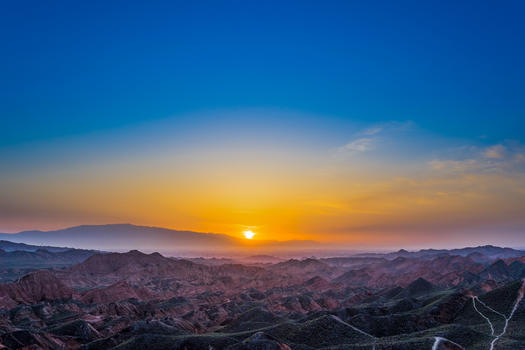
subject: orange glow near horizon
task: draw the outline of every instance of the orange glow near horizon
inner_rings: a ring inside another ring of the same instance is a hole
[[[84,224],[128,223],[182,230],[226,234],[252,245],[265,241],[309,240],[355,247],[374,247],[420,245],[450,241],[461,237],[466,245],[490,242],[497,230],[499,239],[507,233],[509,245],[519,243],[519,229],[524,209],[525,178],[519,170],[525,161],[522,149],[512,150],[509,146],[497,154],[492,148],[474,150],[464,161],[453,158],[396,158],[394,145],[382,150],[380,139],[372,149],[370,136],[366,142],[360,139],[341,148],[312,148],[242,140],[242,146],[213,144],[188,146],[182,150],[166,146],[132,157],[116,156],[64,166],[60,163],[47,165],[37,171],[11,170],[0,175],[4,180],[0,215],[0,232],[15,232],[34,229],[46,230]],[[392,137],[391,145],[400,142]]]
[[[211,168],[189,169],[186,173],[173,176],[173,172],[167,170],[146,176],[121,167],[113,172],[108,169],[98,174],[87,172],[45,177],[41,176],[38,182],[13,181],[19,198],[31,197],[31,207],[44,209],[49,218],[36,217],[32,220],[22,220],[26,226],[17,230],[56,228],[57,218],[61,213],[73,213],[68,221],[62,221],[64,227],[80,224],[129,223],[203,232],[225,233],[238,238],[237,232],[250,231],[245,228],[257,227],[257,239],[243,235],[254,242],[261,240],[312,240],[331,243],[341,242],[356,246],[382,246],[415,242],[422,244],[433,239],[447,240],[447,236],[431,233],[455,230],[454,224],[461,230],[472,225],[478,225],[513,218],[522,207],[519,194],[505,193],[503,189],[519,185],[519,179],[506,178],[498,174],[481,174],[456,177],[431,175],[418,178],[381,179],[375,174],[351,175],[343,174],[321,174],[312,170],[309,174],[290,171],[284,175],[272,175],[269,170],[258,169],[253,176],[238,177],[234,168],[229,174]],[[10,220],[15,223],[21,220],[14,216]],[[203,176],[211,173],[217,174],[213,177]],[[128,174],[124,179],[120,176],[124,173]]]

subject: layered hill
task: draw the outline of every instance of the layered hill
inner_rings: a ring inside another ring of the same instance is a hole
[[[283,350],[386,349],[414,350],[419,349],[490,349],[508,350],[525,348],[525,315],[523,263],[521,258],[496,259],[444,254],[433,257],[397,257],[390,259],[383,257],[347,257],[316,259],[265,259],[279,262],[241,264],[229,259],[211,259],[197,258],[192,261],[133,250],[126,253],[94,254],[78,264],[64,268],[33,272],[12,283],[0,284],[0,345],[12,349],[175,349]]]
[[[476,261],[476,257],[480,258],[484,261],[489,260],[511,258],[520,257],[524,255],[525,251],[506,247],[500,247],[489,245],[484,246],[469,247],[454,249],[424,249],[416,251],[408,251],[404,249],[400,249],[399,251],[395,252],[380,254],[373,254],[367,253],[357,254],[357,256],[368,257],[382,257],[391,260],[399,257],[412,258],[434,258],[441,255],[446,255],[469,256]]]
[[[22,243],[18,243],[10,241],[4,240],[0,240],[0,249],[6,252],[21,251],[34,252],[38,250],[45,250],[52,253],[57,252],[62,252],[67,251],[73,248],[65,247],[48,246],[38,245],[33,245]],[[9,237],[17,237],[15,236],[6,236]]]
[[[1,241],[0,244],[4,249],[0,249],[0,282],[10,282],[34,270],[41,269],[58,269],[68,267],[80,263],[92,255],[101,253],[100,251],[68,248],[47,246],[43,247],[23,244],[5,241]]]

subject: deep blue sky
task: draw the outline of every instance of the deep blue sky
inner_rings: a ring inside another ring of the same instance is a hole
[[[426,130],[449,137],[481,138],[489,143],[507,139],[523,140],[525,125],[525,30],[523,23],[525,1],[364,1],[318,2],[182,1],[163,2],[107,1],[11,1],[0,4],[1,53],[0,58],[0,115],[2,122],[0,146],[12,146],[36,139],[48,139],[113,128],[205,110],[244,108],[279,108],[369,124],[393,120],[410,120]]]

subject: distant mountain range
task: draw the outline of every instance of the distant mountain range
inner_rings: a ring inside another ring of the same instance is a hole
[[[500,247],[489,245],[483,246],[469,247],[454,249],[424,249],[410,252],[404,249],[401,249],[395,252],[387,253],[366,253],[358,254],[355,256],[366,257],[382,257],[388,259],[394,259],[399,257],[431,259],[443,255],[455,255],[472,258],[473,260],[484,259],[485,262],[491,259],[500,258],[498,259],[519,257],[525,255],[525,251],[515,249],[506,247]]]
[[[0,234],[0,238],[15,242],[21,242],[36,245],[62,245],[71,247],[94,248],[109,250],[128,250],[140,247],[144,250],[155,250],[161,247],[173,246],[179,249],[192,249],[199,246],[203,249],[216,247],[220,248],[229,247],[239,244],[234,238],[221,234],[208,234],[189,231],[181,231],[155,227],[138,226],[129,224],[111,224],[107,225],[82,225],[54,231],[25,231],[14,234]]]
[[[444,249],[425,249],[417,251],[409,251],[402,249],[396,252],[384,253],[367,253],[353,254],[350,246],[346,251],[340,245],[336,248],[317,242],[306,240],[276,241],[247,240],[223,234],[175,230],[157,227],[141,226],[129,224],[109,224],[107,225],[82,225],[59,230],[47,231],[25,231],[13,234],[0,233],[0,249],[7,252],[15,250],[33,251],[44,249],[50,252],[59,252],[67,250],[64,246],[85,249],[94,249],[106,251],[126,251],[137,249],[147,252],[157,251],[167,255],[192,257],[201,256],[214,256],[227,255],[232,258],[234,255],[241,256],[244,248],[250,247],[250,254],[256,252],[263,254],[270,252],[278,255],[280,251],[289,253],[293,256],[304,256],[318,252],[322,248],[323,255],[328,257],[351,255],[357,258],[372,258],[392,260],[398,257],[430,259],[443,255],[456,255],[471,258],[473,261],[487,263],[491,260],[513,258],[523,256],[525,251],[509,248],[504,248],[489,245],[448,250]],[[275,257],[267,258],[263,255],[256,255],[252,262],[278,262]],[[345,259],[344,264],[350,264]],[[355,259],[356,264],[361,262]]]
[[[30,244],[11,242],[13,241],[0,240],[0,250],[3,250],[5,252],[13,252],[17,251],[34,252],[38,250],[45,250],[52,253],[69,251],[73,249],[69,247],[46,246],[44,245],[30,245]],[[93,252],[98,252],[97,250]]]
[[[205,233],[190,231],[182,231],[156,227],[139,226],[130,224],[109,224],[107,225],[85,225],[51,231],[25,231],[14,234],[0,234],[0,239],[35,245],[54,245],[115,251],[125,251],[135,249],[140,249],[144,251],[158,251],[174,253],[188,251],[202,252],[211,251],[217,252],[224,251],[230,251],[249,246],[255,243],[242,239],[238,239],[225,234]],[[256,241],[257,247],[268,249],[297,249],[313,247],[317,243],[310,241],[264,241]]]

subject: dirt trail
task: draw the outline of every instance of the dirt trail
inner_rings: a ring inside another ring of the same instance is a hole
[[[435,341],[433,345],[432,350],[437,350],[439,345],[442,341],[446,341],[451,343],[457,346],[462,349],[464,349],[463,346],[460,345],[448,339],[441,337],[437,336],[433,338],[435,338]]]
[[[494,336],[494,331],[495,333],[494,327],[492,323],[489,318],[479,311],[476,305],[476,300],[480,301],[479,300],[477,297],[478,296],[471,296],[473,304],[473,306],[476,312],[484,318],[488,323],[491,329],[491,335]]]
[[[356,327],[344,321],[337,316],[333,315],[331,317],[337,321],[345,325],[362,334],[370,337],[374,339],[374,343],[376,339],[376,337],[359,329]],[[373,350],[375,350],[375,344],[373,344],[372,349]]]
[[[481,300],[476,296],[473,297],[476,299],[477,303],[478,302],[484,306],[484,307],[493,312],[503,317],[504,318],[506,318],[507,317],[503,314],[493,309],[487,305]]]
[[[495,337],[491,342],[489,350],[493,350],[496,343],[499,339],[501,337],[505,334],[508,326],[509,321],[511,320],[519,304],[523,298],[525,293],[525,279],[524,279],[518,292],[518,294],[510,314],[509,313],[509,317],[503,316],[505,319],[505,324],[502,333]]]
[[[477,313],[486,320],[489,325],[491,329],[491,335],[494,336],[495,331],[494,326],[490,319],[481,312],[476,305],[477,301],[487,309],[504,318],[505,322],[502,332],[494,337],[490,344],[489,350],[493,350],[496,343],[507,331],[509,321],[511,320],[518,307],[520,303],[523,299],[525,294],[525,279],[523,279],[515,301],[512,309],[508,317],[502,313],[498,312],[487,305],[476,296],[471,296],[474,308]],[[449,341],[454,344],[462,348],[460,345],[450,341],[442,337],[435,336],[435,341],[432,347],[432,350],[437,350],[439,345],[443,341]]]

